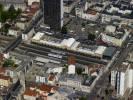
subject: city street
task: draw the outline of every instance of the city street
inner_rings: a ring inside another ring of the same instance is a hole
[[[103,87],[106,87],[108,82],[109,81],[104,80],[107,78],[109,78],[109,77],[111,70],[116,70],[120,68],[123,61],[125,61],[126,57],[127,57],[129,52],[133,50],[133,45],[131,44],[132,45],[128,45],[128,42],[132,39],[129,39],[123,47],[123,49],[121,49],[121,50],[117,57],[114,57],[114,61],[112,58],[112,62],[107,65],[109,67],[107,68],[106,69],[96,82],[93,87],[91,92],[88,97],[88,98],[94,96],[94,95],[97,96],[98,92],[97,94],[98,90],[103,89]]]

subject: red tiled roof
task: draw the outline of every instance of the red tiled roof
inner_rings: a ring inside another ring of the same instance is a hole
[[[50,93],[52,89],[56,89],[54,88],[56,87],[44,84],[39,85],[38,87],[40,90],[45,92]]]
[[[0,68],[0,74],[4,74],[6,72],[5,68],[1,67]]]
[[[0,75],[0,79],[7,80],[11,80],[11,77],[9,76]]]
[[[92,15],[96,15],[97,13],[97,11],[90,9],[89,9],[85,12]]]
[[[51,74],[50,74],[48,78],[49,81],[53,81],[55,79],[55,75]]]
[[[69,56],[68,59],[68,64],[71,65],[71,64],[75,65],[76,61],[76,60],[75,56]]]
[[[38,93],[34,90],[32,90],[28,88],[28,89],[25,90],[24,95],[32,96],[36,97]]]
[[[1,62],[4,58],[3,54],[0,53],[0,60]]]

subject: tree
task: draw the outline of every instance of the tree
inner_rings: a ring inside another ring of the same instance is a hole
[[[7,20],[9,16],[8,17],[8,12],[7,11],[3,11],[1,12],[1,16],[0,21],[3,23],[7,21],[5,20]]]
[[[81,75],[83,71],[83,69],[81,68],[76,68],[76,71],[78,75]]]
[[[96,37],[95,34],[89,33],[88,36],[88,40],[94,41]]]
[[[87,100],[87,97],[83,96],[78,99],[80,100]]]
[[[3,11],[4,8],[2,4],[0,4],[0,12]]]
[[[17,15],[20,15],[22,11],[19,7],[16,12],[17,12]]]
[[[133,10],[130,15],[131,18],[133,18]]]
[[[15,9],[13,5],[11,5],[8,10],[9,15],[9,19],[14,20],[18,15],[17,16],[17,11]]]
[[[21,14],[22,10],[20,9],[16,10],[13,5],[10,6],[8,10],[4,10],[4,8],[2,4],[0,4],[0,22],[4,23],[8,20],[6,19],[10,19],[11,21],[17,18],[17,16]]]
[[[8,10],[8,12],[12,13],[16,12],[15,7],[14,9],[14,5],[11,5]]]
[[[80,24],[83,26],[81,27],[85,27],[85,23]]]
[[[11,59],[7,59],[6,61],[5,59],[5,63],[4,61],[3,67],[10,67],[14,66],[15,62]]]
[[[2,30],[6,33],[8,33],[8,31],[11,26],[12,25],[6,24],[5,24],[3,28],[5,28]]]
[[[105,89],[105,94],[108,95],[109,95],[109,90],[107,89]]]
[[[3,10],[3,6],[4,5],[0,4],[0,22],[2,22],[1,18],[1,14]]]
[[[66,26],[63,26],[61,30],[62,35],[63,34],[67,34],[68,33],[67,28]]]

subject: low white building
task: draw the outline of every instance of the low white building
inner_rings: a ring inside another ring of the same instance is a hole
[[[68,68],[68,74],[75,74],[76,73],[75,69],[76,71],[75,66],[76,65],[69,65]]]
[[[107,14],[102,14],[102,20],[101,18],[102,23],[107,23],[111,22],[112,19],[111,16],[105,15]]]
[[[116,26],[110,25],[106,26],[106,30],[105,28],[106,32],[113,33],[116,31]]]
[[[102,59],[103,55],[104,51],[105,53],[106,47],[104,46],[98,46],[98,47],[95,51],[95,55],[101,57]]]
[[[20,31],[20,29],[16,27],[13,27],[9,29],[8,34],[9,35],[17,37]]]
[[[48,45],[60,47],[65,48],[69,48],[70,50],[71,46],[77,41],[73,38],[71,38],[65,39],[61,41],[55,41],[44,39],[40,39],[46,34],[44,33],[39,32],[37,33],[36,34],[32,39],[32,42],[38,42]]]
[[[70,13],[78,3],[80,0],[63,0],[64,6],[63,8],[65,13]]]
[[[7,87],[9,87],[12,83],[12,82],[11,79],[12,81],[11,77],[2,75],[0,75],[0,86]]]
[[[20,28],[22,30],[24,30],[26,27],[26,22],[20,21],[19,20],[16,24],[16,26]]]
[[[47,83],[47,77],[37,75],[36,78],[36,82],[39,83]]]
[[[76,88],[74,89],[77,90],[89,93],[90,91],[90,86],[85,85],[81,84],[83,83],[83,78],[79,76],[74,75],[70,74],[72,75],[69,75],[61,78],[64,78],[59,80],[59,84],[65,86],[72,88]]]
[[[63,69],[63,67],[54,67],[56,68],[52,67],[54,68],[49,68],[47,71],[47,73],[62,73]]]
[[[111,8],[106,11],[109,13],[117,12],[124,15],[126,14],[130,15],[132,11],[130,10],[120,10],[119,8],[115,7],[112,5],[111,4]]]
[[[55,85],[58,80],[57,76],[53,74],[50,74],[48,77],[48,84]]]
[[[33,2],[40,2],[40,0],[27,0],[27,2],[29,6],[32,5]]]
[[[31,37],[32,39],[32,37],[35,32],[34,33],[34,29],[32,29],[29,33],[25,34],[23,32],[22,37],[22,38],[24,41],[28,41]]]
[[[88,54],[92,56],[96,56],[97,57],[102,58],[104,53],[107,48],[108,47],[102,46],[97,46],[97,48],[93,50],[89,48],[81,48],[83,47],[77,48],[77,52],[82,52],[80,53]]]
[[[59,80],[59,82],[61,85],[65,85],[71,87],[80,89],[82,85],[82,81],[83,81],[82,77],[74,75],[69,74],[71,75],[69,75],[65,76],[63,80]]]
[[[74,38],[70,38],[68,39],[64,39],[61,43],[62,46],[64,47],[71,48],[71,47],[75,42],[76,40]]]
[[[100,14],[98,13],[99,12],[93,9],[88,8],[90,7],[90,6],[88,2],[87,2],[85,3],[81,4],[83,3],[80,4],[75,8],[76,16],[86,20],[96,21],[99,17]]]
[[[96,11],[89,9],[86,11],[85,12],[83,8],[75,8],[76,12],[75,10],[76,14],[76,16],[86,20],[96,21],[99,17],[100,14]]]
[[[133,22],[133,20],[128,18],[124,18],[120,16],[116,15],[113,15],[104,13],[102,14],[101,15],[102,19],[102,23],[105,23],[110,22],[114,20],[119,20],[129,22]]]
[[[93,46],[89,48],[90,47],[86,48],[82,47],[83,46],[79,44],[81,43],[77,41],[73,38],[70,38],[61,40],[56,38],[54,38],[50,36],[48,36],[44,33],[43,33],[37,32],[39,33],[35,33],[37,34],[32,38],[32,42],[45,45],[56,47],[64,49],[72,50],[73,51],[82,53],[94,56],[101,58],[103,57],[103,53],[105,52],[106,48],[105,46],[95,46],[95,47]],[[58,59],[60,57],[58,57],[55,55]],[[22,37],[26,37],[24,36],[26,35],[22,36]],[[51,55],[50,53],[49,55]]]
[[[112,45],[120,47],[122,46],[124,41],[126,40],[130,33],[129,31],[125,30],[125,33],[123,33],[124,35],[119,39],[120,38],[116,38],[105,33],[106,34],[102,33],[101,32],[101,37],[102,41],[103,41],[108,44],[111,45]]]
[[[36,41],[42,40],[40,39],[43,37],[44,33],[38,32],[38,34],[37,32],[33,38],[32,39]]]
[[[17,18],[16,27],[17,27],[21,29],[22,30],[23,30],[28,26],[29,22],[29,18],[25,16],[21,16],[18,20]]]

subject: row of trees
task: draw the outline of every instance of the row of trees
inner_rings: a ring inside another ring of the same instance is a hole
[[[88,36],[88,40],[94,41],[96,37],[95,34],[89,33]],[[63,34],[67,34],[68,32],[68,30],[66,26],[63,26],[61,30],[62,35]]]
[[[18,67],[18,66],[12,58],[8,58],[7,60],[6,58],[2,66],[5,67]]]
[[[0,4],[0,22],[4,23],[5,21],[6,23],[7,19],[10,19],[12,21],[17,18],[18,14],[19,16],[21,12],[21,9],[16,10],[13,5],[10,6],[8,10],[5,10],[2,4]]]
[[[63,34],[67,34],[68,32],[68,30],[66,26],[63,26],[61,30],[62,35]]]
[[[11,67],[15,65],[15,62],[11,59],[6,59],[4,62],[3,67]]]

